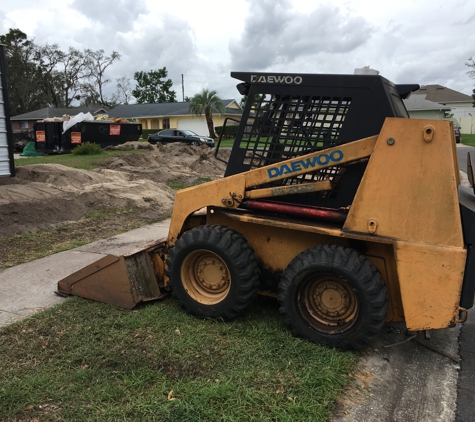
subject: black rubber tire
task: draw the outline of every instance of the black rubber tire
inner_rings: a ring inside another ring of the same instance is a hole
[[[193,141],[189,144],[192,146],[199,146],[199,142],[197,141]]]
[[[260,274],[258,263],[253,250],[242,235],[226,227],[215,225],[202,225],[194,228],[184,233],[177,241],[174,247],[170,249],[166,273],[169,278],[168,286],[172,289],[172,295],[187,312],[199,317],[206,317],[227,320],[231,320],[243,313],[256,298]],[[204,286],[206,277],[207,271],[217,278],[224,273],[225,277],[217,293]]]
[[[284,316],[286,323],[293,335],[317,343],[345,350],[351,349],[361,350],[371,342],[385,324],[388,306],[388,299],[386,285],[379,272],[363,255],[352,249],[334,245],[322,245],[305,250],[292,260],[283,273],[278,288],[278,300],[280,304],[280,311]]]

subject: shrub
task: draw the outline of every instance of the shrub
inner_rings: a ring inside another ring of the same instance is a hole
[[[223,138],[233,138],[235,137],[237,133],[238,125],[229,125],[231,124],[227,125],[226,126],[224,130]],[[215,131],[219,136],[223,128],[222,126],[219,126],[215,127]]]
[[[157,133],[158,132],[164,129],[142,129],[142,131],[141,138],[146,140],[148,136],[148,135]]]
[[[94,143],[88,142],[84,142],[84,143],[77,147],[72,150],[73,155],[96,155],[101,154],[104,152],[103,151],[99,145]]]

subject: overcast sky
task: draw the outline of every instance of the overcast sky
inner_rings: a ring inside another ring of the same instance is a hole
[[[470,57],[475,55],[475,0],[326,0],[176,0],[168,1],[146,0],[10,0],[3,0],[0,9],[0,30],[3,35],[11,28],[18,28],[41,45],[57,43],[65,51],[70,47],[119,52],[123,58],[108,69],[107,76],[114,81],[108,87],[111,94],[115,90],[115,79],[128,75],[134,87],[133,74],[137,71],[148,71],[166,67],[178,100],[182,100],[182,74],[184,78],[185,96],[192,96],[203,88],[215,89],[222,99],[241,98],[235,87],[238,82],[230,77],[230,71],[251,71],[352,74],[355,68],[366,66],[379,70],[381,75],[396,83],[439,84],[470,95],[475,81],[469,78],[465,64]]]

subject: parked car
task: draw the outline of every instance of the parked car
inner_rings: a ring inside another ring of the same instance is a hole
[[[202,145],[206,145],[210,147],[214,147],[214,140],[211,138],[199,135],[192,131],[186,130],[167,129],[148,136],[148,142],[152,144],[161,145],[169,143],[180,142],[195,146]]]
[[[460,133],[461,127],[456,123],[454,123],[455,136],[456,142],[456,143],[460,143],[462,139],[461,132]]]

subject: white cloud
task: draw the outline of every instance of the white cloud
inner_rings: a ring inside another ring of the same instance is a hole
[[[181,74],[185,80],[185,95],[191,96],[204,87],[217,90],[223,98],[240,98],[234,86],[238,83],[230,77],[230,71],[272,71],[312,73],[352,73],[354,68],[369,65],[396,83],[440,84],[470,94],[475,82],[466,73],[465,61],[475,53],[475,3],[471,0],[401,0],[394,2],[379,0],[335,0],[331,2],[320,0],[236,0],[224,3],[220,0],[158,2],[154,0],[106,0],[92,3],[87,0],[20,0],[4,3],[0,12],[0,31],[5,34],[11,28],[19,28],[39,44],[58,43],[64,51],[70,46],[77,48],[103,49],[108,54],[115,50],[121,54],[121,60],[108,69],[108,77],[113,80],[124,75],[132,79],[135,71],[166,67],[177,91],[177,98],[181,100]]]
[[[100,1],[92,2],[89,0],[74,0],[70,5],[71,9],[76,10],[91,21],[108,29],[110,32],[131,30],[137,17],[146,9],[146,5],[145,0],[126,0]]]
[[[309,13],[291,11],[291,2],[287,0],[266,0],[259,3],[253,16],[247,20],[244,32],[240,38],[231,42],[230,47],[233,66],[239,69],[263,70],[270,69],[275,65],[291,63],[300,59],[310,59],[323,53],[327,54],[330,61],[333,56],[343,53],[350,53],[365,43],[371,35],[371,26],[362,17],[348,17],[342,14],[337,7],[321,5]],[[317,67],[314,72],[320,71]]]

